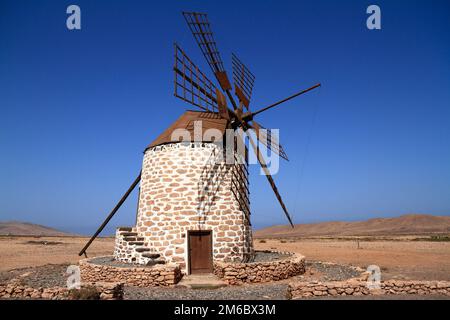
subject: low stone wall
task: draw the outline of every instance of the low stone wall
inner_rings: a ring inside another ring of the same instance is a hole
[[[306,283],[301,282],[297,283],[291,283],[288,290],[290,295],[293,299],[313,297],[336,296],[351,296],[374,295],[405,295],[409,294],[428,295],[450,295],[450,281],[409,281],[391,280],[380,283],[380,289],[369,289],[366,285],[366,281],[352,280],[339,282],[338,281],[330,282]]]
[[[6,284],[0,284],[0,299],[36,299],[61,300],[76,299],[77,294],[76,289],[70,290],[64,287],[38,288],[34,288],[23,285],[18,281],[12,281]],[[94,284],[84,283],[81,289],[94,288],[98,295],[98,298],[102,300],[119,300],[123,299],[123,284],[119,283],[98,283]]]
[[[305,260],[303,256],[284,252],[276,252],[282,254],[290,254],[286,259],[263,262],[239,263],[230,263],[218,261],[214,262],[214,274],[223,279],[230,285],[236,285],[246,283],[255,283],[275,281],[286,279],[298,275],[305,273]]]
[[[141,287],[164,286],[171,286],[177,284],[181,279],[183,275],[178,265],[173,264],[159,265],[148,267],[135,267],[137,266],[124,267],[96,264],[90,262],[91,259],[84,259],[79,262],[81,276],[82,282],[89,282],[93,283],[102,282],[120,282],[127,285]]]

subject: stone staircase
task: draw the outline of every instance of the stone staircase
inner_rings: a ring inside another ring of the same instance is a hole
[[[139,236],[135,228],[129,227],[119,227],[116,231],[115,247],[114,254],[114,258],[119,261],[129,263],[141,264],[145,265],[150,266],[158,264],[165,264],[165,260],[161,259],[159,254],[155,253],[149,248],[145,246],[144,238]]]

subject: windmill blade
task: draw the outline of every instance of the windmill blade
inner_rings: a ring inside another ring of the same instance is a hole
[[[225,111],[228,116],[228,111],[226,105],[226,100],[223,94],[190,59],[182,49],[176,43],[174,44],[175,50],[174,75],[174,95],[179,98],[205,111],[215,112],[219,111],[222,115]]]
[[[245,215],[250,223],[250,213],[251,215],[249,204],[250,206],[250,201],[249,197],[250,191],[249,192],[248,170],[245,164],[235,164],[232,167],[231,175],[232,173],[231,186],[231,190],[233,194],[239,205],[240,209]]]
[[[224,67],[223,63],[214,38],[209,21],[208,22],[207,14],[194,12],[183,12],[183,15],[194,37],[210,67],[217,79],[222,89],[228,93],[232,88]]]
[[[241,104],[245,106],[247,110],[248,110],[252,93],[255,77],[251,72],[237,57],[233,52],[232,55],[232,60],[233,80],[235,87],[235,93],[239,100]]]
[[[255,143],[250,135],[248,135],[248,137],[253,149],[257,156],[258,161],[263,169],[267,179],[268,179],[269,183],[277,198],[284,212],[284,213],[288,220],[292,228],[294,228],[294,226],[292,220],[282,199],[280,194],[279,193],[274,180],[270,174],[264,159],[260,151],[257,147]]]
[[[240,209],[245,215],[249,224],[251,225],[250,214],[251,214],[250,207],[250,198],[248,162],[248,149],[245,145],[243,135],[245,131],[238,129],[233,133],[238,134],[234,137],[233,158],[234,163],[232,166],[231,190],[233,194],[239,205]],[[241,150],[240,146],[243,147]]]
[[[252,129],[254,129],[257,137],[258,141],[266,146],[272,152],[274,152],[284,159],[288,161],[289,161],[288,157],[281,144],[280,144],[277,136],[273,136],[270,129],[266,129],[261,125],[254,120],[252,122]]]

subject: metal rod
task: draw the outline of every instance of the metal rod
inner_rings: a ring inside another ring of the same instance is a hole
[[[308,92],[316,88],[321,86],[321,84],[319,83],[314,86],[309,88],[305,90],[303,90],[295,94],[277,102],[270,105],[257,111],[252,113],[251,115],[252,117],[258,114],[274,107],[278,105],[294,98],[298,96]]]
[[[114,208],[110,213],[102,224],[80,252],[79,251],[79,256],[84,255],[87,249],[95,239],[101,232],[111,219],[125,201],[130,194],[134,189],[139,182],[141,178],[141,173],[139,173],[138,177],[137,177],[129,188]]]

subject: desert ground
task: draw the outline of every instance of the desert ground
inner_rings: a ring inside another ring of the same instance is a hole
[[[378,265],[381,269],[383,280],[393,279],[416,280],[450,280],[450,242],[417,241],[415,237],[402,237],[386,239],[374,237],[360,240],[358,249],[358,241],[352,238],[336,240],[332,238],[326,239],[321,238],[315,239],[255,239],[255,246],[259,249],[274,249],[299,253],[305,256],[307,260],[332,262],[340,264],[357,266],[365,268],[370,265]]]
[[[75,264],[84,257],[79,257],[78,253],[88,241],[88,238],[80,237],[54,237],[12,236],[0,236],[0,272],[20,268],[34,267],[49,264]],[[114,249],[114,238],[97,238],[90,247],[88,251],[89,256],[111,255]]]
[[[304,255],[308,261],[317,261],[332,262],[344,265],[350,265],[365,268],[369,265],[377,265],[381,268],[383,280],[392,279],[431,280],[450,280],[450,241],[421,241],[414,237],[401,236],[403,237],[392,237],[388,239],[381,237],[364,238],[359,240],[359,246],[356,238],[319,238],[297,239],[254,239],[256,249],[264,250],[268,249],[295,252]],[[77,254],[89,238],[82,237],[22,237],[0,236],[0,272],[8,271],[14,269],[42,266],[48,264],[76,264],[80,258]],[[112,254],[114,246],[114,238],[97,238],[88,250],[88,257]]]

